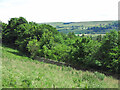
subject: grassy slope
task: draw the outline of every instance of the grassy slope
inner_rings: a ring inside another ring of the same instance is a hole
[[[118,86],[118,80],[115,79],[111,77],[107,77],[102,74],[97,72],[95,73],[89,72],[87,71],[75,70],[70,67],[59,66],[48,64],[41,62],[33,60],[25,56],[20,56],[18,51],[10,48],[4,47],[2,47],[2,83],[3,87],[19,87],[42,88],[51,88],[55,87],[60,88],[73,88],[77,87],[84,88],[86,87],[91,88],[117,88]]]

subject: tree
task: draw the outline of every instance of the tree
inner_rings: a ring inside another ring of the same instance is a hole
[[[99,42],[102,41],[102,36],[100,35],[98,35],[96,40]]]
[[[118,61],[119,63],[118,58],[118,53],[117,55],[118,49],[118,32],[113,30],[114,31],[110,31],[112,32],[106,34],[106,36],[104,36],[101,47],[100,48],[96,54],[96,59],[100,61],[102,63],[102,67],[105,69],[108,69],[116,72],[118,69]]]
[[[9,43],[10,44],[14,44],[18,37],[18,33],[15,31],[17,31],[17,27],[22,24],[27,23],[27,21],[22,17],[18,18],[11,18],[9,22],[8,23],[7,28],[4,24],[3,29],[4,27],[3,34],[3,42]]]
[[[69,32],[68,35],[69,38],[74,38],[75,36],[74,32]]]

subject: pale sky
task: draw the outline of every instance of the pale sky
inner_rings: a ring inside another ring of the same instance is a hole
[[[25,18],[29,21],[33,21],[38,23],[49,22],[72,22],[89,21],[95,21],[112,20],[118,20],[118,3],[120,0],[0,0],[0,20],[3,22],[7,23],[9,19],[15,17],[19,17],[21,16]]]

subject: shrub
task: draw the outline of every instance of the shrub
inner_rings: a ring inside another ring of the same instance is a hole
[[[104,80],[105,76],[104,74],[97,72],[94,73],[94,74],[98,79],[103,80]]]

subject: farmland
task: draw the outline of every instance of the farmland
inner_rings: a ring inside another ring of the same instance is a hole
[[[118,22],[116,21],[91,21],[87,22],[60,22],[46,23],[51,25],[56,28],[58,28],[56,29],[60,32],[66,33],[73,32],[76,34],[105,34],[107,32],[111,32],[109,31],[114,29],[117,30],[118,28]]]

